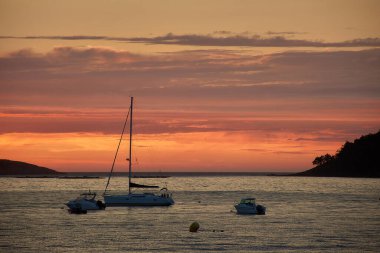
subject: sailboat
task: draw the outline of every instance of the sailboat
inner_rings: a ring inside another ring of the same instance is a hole
[[[171,194],[166,187],[162,188],[157,194],[153,193],[136,193],[132,192],[132,188],[159,188],[158,186],[144,185],[131,182],[132,174],[132,137],[133,115],[133,97],[131,97],[130,107],[124,125],[115,156],[110,173],[108,179],[105,190],[103,195],[106,206],[169,206],[175,204]],[[111,179],[116,159],[118,152],[128,120],[129,115],[130,116],[129,137],[129,155],[127,159],[129,164],[128,183],[128,194],[123,194],[115,195],[107,193],[107,189]]]

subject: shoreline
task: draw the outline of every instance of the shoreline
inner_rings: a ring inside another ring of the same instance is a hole
[[[341,176],[340,177],[334,176],[312,175],[299,175],[298,173],[290,172],[158,172],[137,172],[133,174],[132,178],[140,179],[151,178],[159,178],[163,179],[173,177],[237,177],[241,176],[250,177],[307,177],[330,178],[380,178],[378,177],[363,177]],[[58,174],[35,174],[25,175],[18,174],[13,175],[7,174],[0,175],[0,178],[24,178],[28,179],[37,178],[47,178],[70,179],[101,179],[108,178],[109,174],[108,172],[61,172]],[[128,172],[114,172],[112,177],[128,177]]]

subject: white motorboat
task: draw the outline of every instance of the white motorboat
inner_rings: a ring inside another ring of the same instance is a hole
[[[166,188],[162,188],[158,193],[140,193],[132,192],[132,189],[137,188],[160,188],[157,186],[144,185],[131,182],[132,174],[132,137],[133,101],[133,97],[131,97],[131,102],[128,114],[126,118],[119,142],[109,176],[103,196],[106,206],[169,206],[174,204],[174,199],[173,201],[172,195]],[[129,156],[127,160],[129,162],[128,187],[128,193],[115,195],[106,192],[111,179],[115,162],[118,154],[118,152],[128,120],[129,115],[130,116],[129,127],[130,132],[129,135]]]
[[[256,205],[255,200],[255,198],[244,198],[242,199],[241,199],[240,203],[234,206],[237,211],[238,214],[255,214],[264,215],[266,210],[266,209],[264,206],[260,205]]]
[[[71,200],[67,203],[65,204],[72,210],[86,211],[89,210],[101,210],[105,209],[105,205],[102,201],[98,200],[96,200],[96,193],[94,192],[89,191],[80,195],[79,197],[73,200]]]

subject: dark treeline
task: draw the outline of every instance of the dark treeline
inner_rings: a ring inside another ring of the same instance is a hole
[[[314,168],[297,174],[295,175],[306,176],[321,176],[344,177],[380,177],[380,131],[374,134],[369,134],[361,137],[353,142],[347,142],[333,155],[328,154],[316,157],[313,162]]]

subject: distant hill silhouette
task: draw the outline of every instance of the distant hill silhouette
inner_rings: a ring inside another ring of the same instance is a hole
[[[297,176],[310,176],[333,177],[371,177],[380,178],[380,131],[374,134],[369,134],[356,139],[353,143],[347,142],[333,155],[327,154],[322,156],[316,157],[313,163],[315,167],[306,171],[294,174]]]
[[[61,174],[63,174],[54,170],[23,162],[17,161],[8,160],[4,159],[0,159],[0,175],[44,175]]]

